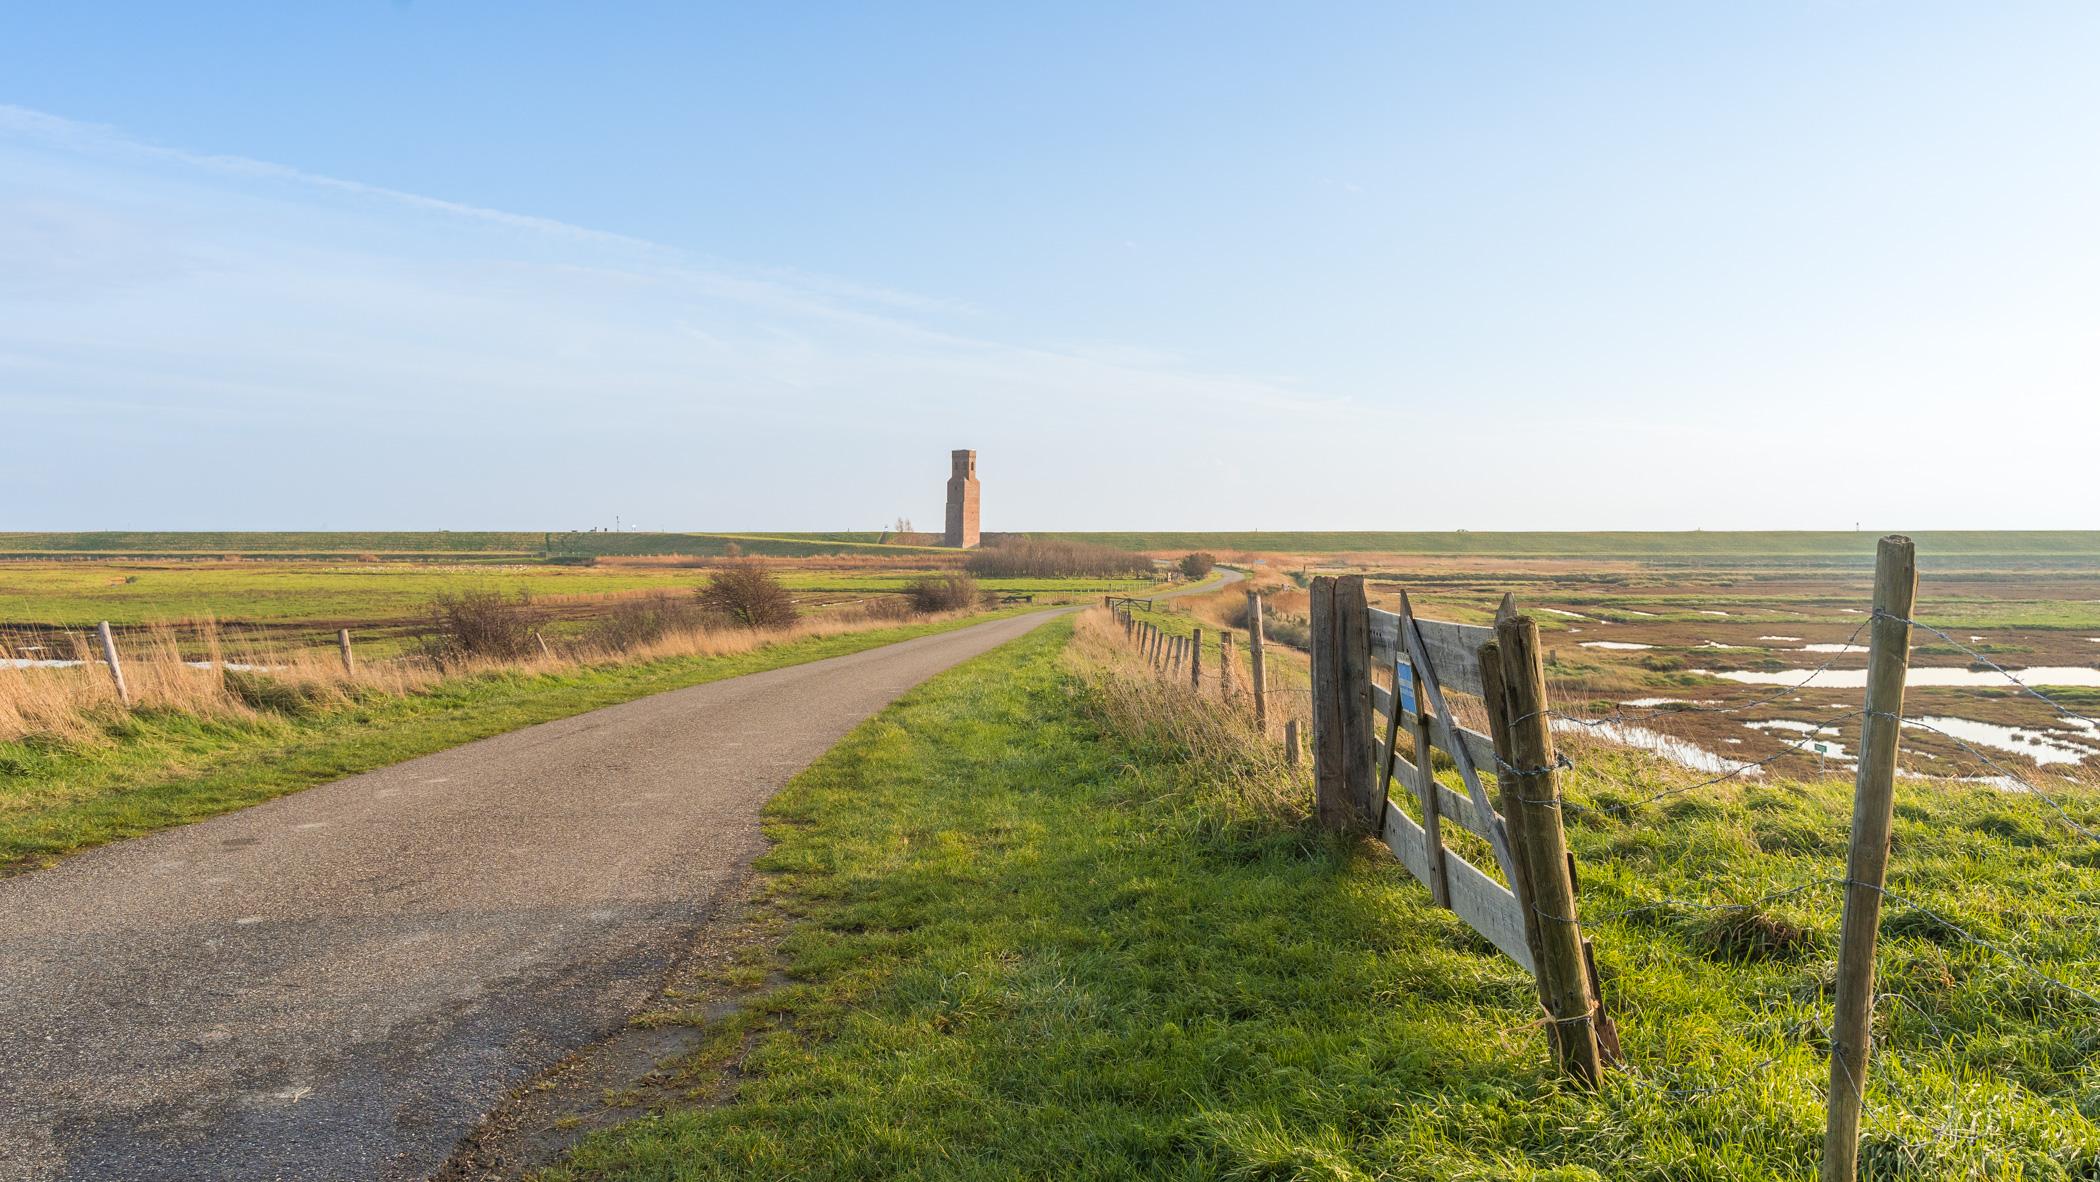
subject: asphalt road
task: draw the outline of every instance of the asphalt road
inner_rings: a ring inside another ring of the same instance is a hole
[[[572,1050],[613,1032],[643,1003],[762,845],[757,813],[775,791],[859,723],[923,679],[1044,623],[1043,613],[664,694],[507,734],[187,826],[85,853],[50,869],[0,882],[0,1180],[421,1180],[504,1094]]]

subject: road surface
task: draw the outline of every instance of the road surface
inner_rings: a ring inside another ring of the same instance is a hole
[[[762,845],[757,813],[778,788],[862,721],[925,678],[1041,625],[1051,614],[1036,614],[668,693],[499,736],[198,823],[85,853],[50,869],[0,882],[0,1181],[419,1180],[441,1165],[457,1141],[509,1091],[570,1051],[616,1031],[647,999]]]

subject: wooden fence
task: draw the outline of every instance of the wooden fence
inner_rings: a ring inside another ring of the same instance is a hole
[[[1618,1051],[1616,1030],[1603,1005],[1592,946],[1582,935],[1575,903],[1575,878],[1560,819],[1557,757],[1550,730],[1537,626],[1506,597],[1494,628],[1418,618],[1404,592],[1399,613],[1368,608],[1361,576],[1317,577],[1312,584],[1313,699],[1316,809],[1323,823],[1335,828],[1362,827],[1376,834],[1443,905],[1535,978],[1553,1054],[1570,1076],[1593,1085]],[[1443,840],[1446,822],[1481,837],[1493,855],[1490,868],[1477,867]],[[1454,708],[1460,700],[1476,703],[1490,725],[1487,735],[1465,725]],[[1434,770],[1438,751],[1449,761],[1465,791],[1461,795],[1439,783]],[[1394,799],[1395,783],[1420,816]]]
[[[1362,576],[1314,577],[1310,590],[1315,813],[1324,826],[1376,836],[1443,906],[1534,978],[1552,1053],[1569,1076],[1591,1086],[1621,1057],[1617,1030],[1603,1000],[1594,947],[1581,929],[1576,869],[1562,828],[1561,757],[1554,745],[1537,625],[1505,595],[1492,626],[1422,619],[1404,591],[1397,613],[1369,608]],[[1889,851],[1893,787],[1916,582],[1914,549],[1908,538],[1882,538],[1877,559],[1862,737],[1844,887],[1820,1182],[1855,1182],[1860,1120],[1872,1044],[1875,956]],[[1137,616],[1137,601],[1112,604],[1127,637],[1158,671],[1202,690],[1203,631],[1179,637]],[[1250,697],[1259,718],[1273,689],[1266,684],[1260,597],[1249,591]],[[1446,824],[1477,836],[1486,852],[1478,866],[1447,843]],[[1230,693],[1230,633],[1219,640],[1219,679]],[[1285,737],[1294,758],[1299,744],[1293,720]],[[1459,788],[1438,779],[1440,762]],[[1483,720],[1487,734],[1466,723],[1469,717]]]

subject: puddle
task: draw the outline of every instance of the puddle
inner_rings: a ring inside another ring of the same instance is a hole
[[[1798,643],[1804,638],[1793,636],[1767,635],[1756,638],[1761,641],[1793,642]]]
[[[1638,708],[1650,708],[1673,705],[1697,706],[1717,705],[1721,702],[1717,699],[1707,699],[1693,700],[1664,697],[1652,697],[1625,700],[1620,705]]]
[[[1551,608],[1540,608],[1544,612],[1571,619],[1588,621],[1590,617],[1570,611]]]
[[[1580,643],[1580,647],[1588,648],[1627,651],[1652,649],[1656,646],[1650,644],[1631,642],[1603,641],[1588,641]]]
[[[2072,740],[2060,732],[2051,732],[1953,717],[1921,716],[1905,720],[1937,729],[1974,746],[2027,757],[2038,765],[2075,764],[2100,751]],[[2093,728],[2075,720],[2065,720],[2090,733]]]
[[[1727,617],[1731,614],[1726,611],[1707,609],[1700,609],[1697,614],[1719,617]]]
[[[1620,607],[1613,609],[1621,614],[1647,618],[1657,618],[1657,614],[1629,608]],[[2100,643],[2100,638],[2093,638],[2096,643]]]
[[[1869,652],[1869,646],[1849,643],[1812,643],[1803,645],[1799,651],[1819,653],[1834,653]]]
[[[1556,719],[1551,726],[1556,732],[1588,734],[1654,753],[1691,769],[1716,774],[1734,771],[1741,764],[1683,739],[1642,727],[1610,723],[1586,724],[1580,720]],[[1741,773],[1746,776],[1759,776],[1763,769],[1751,768]]]
[[[1813,670],[1804,668],[1776,671],[1694,671],[1706,675],[1744,684],[1763,685],[1783,685],[1802,684],[1816,688],[1863,688],[1867,683],[1867,670]],[[1992,670],[1974,671],[1962,668],[1913,668],[1909,670],[1906,685],[1913,686],[2003,686],[2007,684],[2006,676]],[[2032,686],[2100,687],[2100,667],[2034,667],[2009,671],[2021,684]]]

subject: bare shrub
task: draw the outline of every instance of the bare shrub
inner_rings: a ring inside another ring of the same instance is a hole
[[[657,641],[673,632],[700,630],[709,623],[708,613],[693,600],[664,593],[626,598],[617,601],[593,623],[588,633],[589,642],[601,649],[622,652]]]
[[[1214,556],[1206,552],[1197,551],[1184,555],[1177,564],[1181,573],[1190,580],[1205,578],[1216,566],[1216,560]]]
[[[965,565],[970,574],[980,577],[1044,576],[1049,577],[1148,577],[1155,570],[1150,559],[1141,554],[1095,544],[1072,541],[1011,538],[971,553]]]
[[[513,601],[494,589],[480,589],[436,596],[429,607],[430,625],[420,638],[423,653],[441,665],[452,665],[469,658],[516,660],[537,647],[532,628],[533,618],[529,593],[522,592]]]
[[[966,574],[951,574],[943,576],[930,575],[914,580],[906,589],[913,610],[927,614],[967,609],[976,605],[980,599],[979,587],[975,579]]]
[[[703,608],[741,627],[752,629],[783,629],[794,626],[799,617],[790,593],[763,565],[755,562],[737,562],[725,566],[713,574],[708,584],[697,590],[697,600]]]
[[[882,624],[899,623],[909,620],[917,613],[912,602],[908,597],[884,596],[856,602],[824,613],[822,620],[836,622]]]

